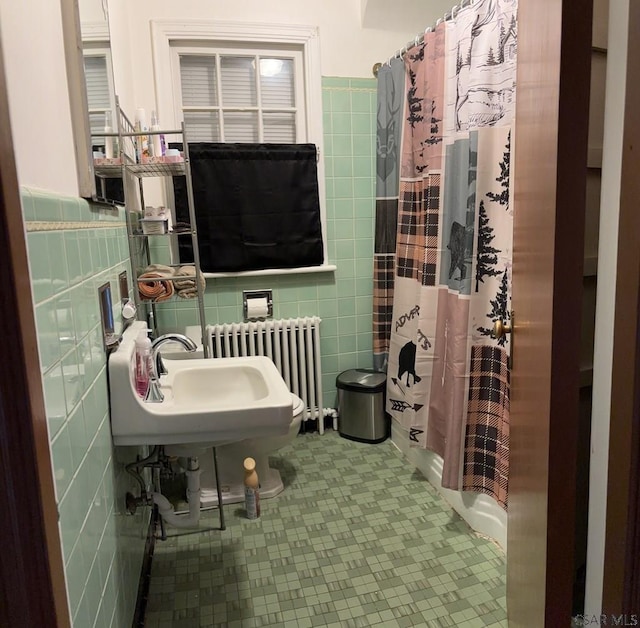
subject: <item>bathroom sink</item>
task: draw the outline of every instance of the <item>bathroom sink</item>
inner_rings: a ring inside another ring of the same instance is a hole
[[[127,329],[117,350],[110,355],[109,362],[112,437],[115,445],[192,445],[198,448],[236,441],[251,437],[285,435],[288,431],[292,413],[291,394],[277,369],[269,358],[262,356],[217,359],[165,360],[166,374],[160,378],[160,387],[165,399],[159,403],[147,403],[136,394],[131,363],[135,358],[135,339],[140,329],[146,328],[144,323],[136,322]]]
[[[170,389],[174,403],[190,405],[194,407],[210,405],[212,396],[218,408],[234,407],[239,401],[243,404],[260,401],[268,396],[269,389],[259,365],[255,360],[244,361],[230,358],[218,360],[212,365],[211,360],[195,359],[188,362],[179,362],[178,367],[169,361],[168,374],[162,385],[163,389]]]

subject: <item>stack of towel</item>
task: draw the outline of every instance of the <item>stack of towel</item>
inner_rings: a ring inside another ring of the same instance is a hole
[[[175,274],[174,286],[179,297],[187,299],[188,298],[197,298],[198,292],[196,282],[196,274],[194,265],[185,265],[176,269]],[[202,289],[204,293],[206,283],[201,274]]]
[[[171,298],[175,292],[172,279],[168,279],[173,275],[174,269],[168,266],[157,264],[152,264],[146,268],[144,272],[138,277],[138,289],[141,299],[147,301],[160,302],[165,301]]]
[[[194,265],[186,265],[178,267],[174,267],[151,263],[139,277],[138,288],[141,299],[158,303],[170,299],[175,293],[178,297],[186,299],[197,297],[196,274]],[[202,289],[204,291],[206,283],[204,279],[200,274]]]

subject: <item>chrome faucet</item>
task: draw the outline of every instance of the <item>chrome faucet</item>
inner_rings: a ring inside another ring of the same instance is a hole
[[[160,349],[163,344],[171,341],[180,343],[188,351],[194,352],[198,347],[192,339],[185,335],[177,333],[169,333],[159,337],[152,342],[151,355],[151,367],[149,387],[145,400],[146,402],[157,403],[164,401],[164,396],[159,386],[160,372],[159,366],[160,360]]]

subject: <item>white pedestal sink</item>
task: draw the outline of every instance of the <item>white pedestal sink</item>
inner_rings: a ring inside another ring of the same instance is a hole
[[[136,393],[134,378],[135,340],[140,330],[147,328],[144,322],[135,322],[125,331],[120,346],[109,356],[109,369],[112,437],[115,445],[180,445],[179,450],[186,452],[253,437],[287,434],[291,420],[292,408],[291,395],[277,368],[269,358],[261,356],[239,358],[166,360],[167,375],[161,376],[160,385],[165,399],[159,403],[144,402]]]

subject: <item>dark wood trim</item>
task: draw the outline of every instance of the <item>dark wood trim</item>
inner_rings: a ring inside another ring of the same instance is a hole
[[[636,327],[634,377],[634,397],[630,444],[631,448],[630,480],[628,518],[627,547],[625,566],[625,578],[622,609],[624,614],[640,614],[640,289],[639,298],[636,309]]]
[[[617,614],[626,612],[639,614],[638,591],[640,536],[637,517],[638,513],[638,403],[640,368],[638,361],[640,322],[638,311],[640,299],[640,214],[637,209],[640,195],[640,121],[637,114],[640,109],[640,42],[637,35],[640,24],[640,3],[629,2],[628,42],[618,239],[618,250],[614,328],[609,453],[603,596],[603,612]]]
[[[513,334],[514,364],[511,394],[510,457],[507,570],[507,608],[510,627],[569,626],[572,611],[574,564],[575,485],[579,412],[580,359],[580,325],[582,305],[583,252],[587,167],[587,147],[592,25],[591,3],[566,0],[520,0],[518,11],[518,62],[514,156],[515,192],[513,266],[513,306],[517,320]]]
[[[2,356],[0,363],[0,527],[2,533],[2,549],[0,553],[0,626],[33,626],[66,628],[70,626],[52,471],[27,255],[22,215],[11,133],[2,50],[0,45],[0,283],[2,290],[0,301],[0,328],[2,332]]]
[[[567,624],[572,614],[575,573],[576,488],[580,403],[579,399],[582,307],[585,221],[592,44],[593,7],[591,2],[565,1],[563,1],[558,133],[558,152],[554,259],[553,334],[551,384],[551,412],[549,430],[549,465],[545,626],[553,628]]]

